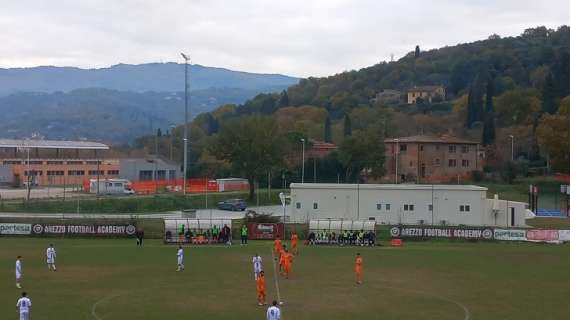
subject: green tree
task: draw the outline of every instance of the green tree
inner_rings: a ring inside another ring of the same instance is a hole
[[[384,173],[384,160],[385,160],[383,136],[374,130],[370,129],[363,131],[358,131],[352,136],[345,139],[339,149],[339,160],[345,168],[345,176],[346,180],[359,180],[362,171],[366,170],[368,175],[375,177],[381,177]]]
[[[481,77],[478,75],[471,85],[469,91],[468,95],[467,110],[467,117],[465,125],[468,128],[472,128],[475,123],[482,121],[484,117],[483,102],[483,94]]]
[[[543,88],[542,93],[542,112],[550,114],[555,114],[557,110],[556,97],[556,84],[553,76],[550,73],[546,78]]]
[[[286,107],[290,105],[288,94],[286,90],[283,90],[280,97],[279,102],[279,107],[281,108]]]
[[[324,125],[324,141],[330,143],[332,143],[332,136],[331,125],[331,121],[330,116],[327,115]]]
[[[553,168],[558,171],[565,173],[570,173],[570,153],[567,151],[570,150],[570,95],[562,100],[558,113],[554,115],[547,114],[543,117],[537,130],[538,137],[541,144],[548,153],[550,157]]]
[[[352,135],[352,128],[350,116],[347,114],[345,114],[344,121],[344,129],[343,134],[344,132],[344,137],[348,137]]]
[[[496,139],[495,120],[495,115],[493,103],[494,89],[494,79],[490,78],[487,83],[485,105],[485,117],[482,134],[482,145],[489,145],[494,144]]]
[[[283,136],[278,131],[277,126],[273,117],[257,115],[252,115],[236,120],[230,121],[222,126],[221,130],[214,142],[210,145],[209,150],[217,159],[230,162],[235,171],[245,176],[250,184],[249,199],[251,200],[255,198],[255,189],[254,184],[258,177],[265,176],[267,171],[282,163],[285,149]]]

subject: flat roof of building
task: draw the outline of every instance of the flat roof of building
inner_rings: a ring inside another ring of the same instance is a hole
[[[323,183],[293,183],[289,186],[293,189],[327,189],[354,190],[358,189],[363,190],[436,190],[441,191],[445,190],[450,191],[487,191],[487,188],[473,185],[457,185],[425,184],[345,184]]]
[[[453,144],[467,144],[474,145],[479,144],[478,142],[461,139],[453,136],[445,135],[439,137],[435,136],[421,135],[412,136],[395,138],[388,138],[383,141],[386,143],[430,143]]]
[[[50,149],[71,149],[94,150],[108,150],[110,147],[102,143],[93,142],[87,141],[76,141],[54,140],[42,140],[20,139],[0,139],[0,148],[27,148]]]

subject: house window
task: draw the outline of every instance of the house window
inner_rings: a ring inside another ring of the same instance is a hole
[[[404,206],[404,211],[408,211],[409,209],[409,207],[406,203]]]
[[[404,211],[414,211],[414,205],[412,204],[404,204]]]
[[[414,205],[412,204],[409,205],[410,211],[414,211]]]
[[[406,152],[407,150],[407,145],[405,144],[400,144],[399,147],[400,152]]]
[[[456,146],[454,145],[450,145],[448,148],[449,153],[456,153]]]
[[[107,173],[109,175],[119,175],[119,170],[108,170]]]
[[[377,204],[377,206],[376,204],[377,210],[382,210],[382,205],[381,204]]]
[[[47,176],[62,176],[64,175],[64,171],[61,171],[58,170],[54,171],[48,171],[46,172]]]
[[[424,151],[424,146],[422,145],[420,145],[419,148],[420,151]]]
[[[449,159],[448,162],[448,166],[451,167],[455,167],[457,166],[457,162],[456,159]]]
[[[459,210],[461,212],[470,212],[470,205],[460,205]]]
[[[429,204],[428,207],[428,211],[433,211],[433,204]]]
[[[63,161],[49,160],[46,163],[49,165],[63,165]]]
[[[95,176],[97,175],[97,170],[89,170],[88,173],[88,175]],[[99,173],[99,175],[104,175],[104,170],[100,170]]]
[[[297,201],[296,206],[297,209],[301,209],[301,204],[302,203],[298,202]]]
[[[464,153],[468,153],[469,151],[469,146],[467,145],[463,145],[461,148],[461,152]]]
[[[29,175],[32,176],[42,176],[43,174],[43,172],[41,171],[31,170]],[[24,171],[24,175],[27,176],[28,176],[28,171]]]
[[[462,160],[462,166],[465,167],[469,167],[469,160]]]
[[[316,209],[314,210],[318,209],[318,203],[314,202],[316,203],[313,203],[313,209]]]
[[[69,170],[68,173],[69,176],[83,176],[85,175],[85,171],[81,170]]]
[[[385,204],[385,209],[386,211],[390,211],[391,207],[391,205],[389,204]]]

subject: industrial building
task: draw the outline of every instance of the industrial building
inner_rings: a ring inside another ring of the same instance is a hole
[[[182,177],[182,172],[180,166],[173,162],[160,158],[139,158],[135,159],[120,159],[119,164],[119,178],[126,179],[132,181],[142,181],[165,180],[175,180]]]
[[[7,139],[0,139],[0,185],[17,187],[26,185],[28,183],[33,186],[79,186],[88,184],[91,179],[104,180],[122,178],[130,181],[173,180],[182,178],[182,173],[179,165],[161,158],[139,158],[135,159],[105,158],[105,151],[110,149],[107,145],[101,143],[84,141],[25,140]]]
[[[405,184],[334,184],[292,183],[291,188],[291,211],[289,220],[293,222],[307,222],[311,220],[328,219],[373,220],[380,224],[431,225],[440,225],[457,226],[461,225],[474,226],[526,227],[525,221],[529,215],[526,203],[492,199],[487,199],[487,188],[469,185],[427,185]]]

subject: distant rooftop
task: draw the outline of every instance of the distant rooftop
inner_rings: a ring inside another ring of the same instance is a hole
[[[431,92],[435,91],[440,88],[443,88],[443,86],[437,85],[430,85],[428,86],[419,86],[413,87],[408,90],[408,92]]]
[[[453,136],[447,135],[440,136],[440,137],[424,135],[417,135],[413,136],[394,138],[390,138],[384,139],[385,143],[430,143],[453,144],[468,144],[475,145],[480,143],[468,140],[461,139]]]
[[[109,146],[101,143],[86,141],[74,141],[52,140],[11,139],[0,139],[0,148],[27,148],[50,149],[61,149],[104,150],[108,150]]]
[[[487,188],[473,185],[444,185],[436,184],[432,185],[422,184],[352,184],[317,183],[291,183],[290,188],[293,189],[333,189],[364,190],[435,190],[439,191],[443,190],[460,191],[487,191]]]

